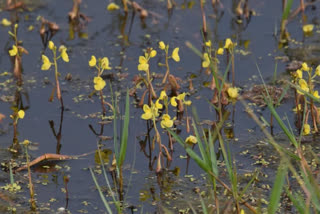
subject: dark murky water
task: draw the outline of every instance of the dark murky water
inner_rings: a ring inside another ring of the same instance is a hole
[[[128,77],[120,80],[116,75],[112,82],[113,91],[121,91],[120,107],[123,111],[124,97],[126,87],[132,87],[132,79],[137,73],[138,57],[143,54],[142,48],[152,47],[157,48],[159,40],[169,43],[171,48],[180,47],[181,63],[171,63],[171,72],[182,79],[186,79],[193,75],[197,75],[193,82],[196,89],[195,94],[190,97],[198,111],[201,120],[212,120],[216,118],[214,109],[208,105],[206,99],[211,99],[212,91],[203,85],[209,78],[201,68],[201,59],[184,45],[187,40],[201,50],[202,40],[200,30],[202,25],[200,7],[196,0],[192,9],[183,9],[182,5],[192,1],[176,1],[177,5],[169,15],[166,9],[166,3],[162,1],[141,1],[140,4],[148,10],[158,14],[147,18],[143,25],[139,18],[131,13],[126,18],[121,11],[108,12],[105,1],[83,1],[81,11],[92,19],[81,31],[88,34],[88,39],[79,38],[76,33],[74,39],[70,40],[68,19],[67,15],[72,7],[72,1],[53,1],[33,2],[34,11],[20,13],[1,11],[0,19],[17,15],[19,22],[18,38],[23,41],[23,45],[30,53],[23,56],[23,76],[24,84],[21,91],[23,105],[28,107],[25,119],[18,121],[19,141],[26,139],[38,144],[38,149],[30,152],[33,158],[45,153],[54,153],[58,151],[62,154],[75,155],[96,151],[98,138],[89,128],[90,123],[98,133],[100,129],[99,120],[94,115],[101,114],[101,107],[97,96],[87,98],[93,89],[92,80],[96,73],[87,64],[92,54],[98,57],[108,56],[114,69],[106,74],[128,73]],[[131,106],[130,134],[125,165],[125,187],[128,205],[137,207],[138,211],[149,212],[160,211],[161,206],[170,207],[166,193],[176,194],[176,207],[187,207],[186,201],[193,197],[192,187],[199,186],[205,189],[202,176],[195,176],[196,180],[184,177],[189,174],[198,175],[204,172],[191,160],[187,169],[187,161],[178,157],[186,154],[179,145],[175,145],[173,160],[160,183],[155,174],[155,166],[149,167],[150,159],[145,156],[138,142],[145,139],[146,122],[140,119],[143,110]],[[278,50],[278,43],[273,34],[278,29],[281,16],[281,5],[279,1],[250,1],[250,5],[257,13],[247,26],[236,24],[231,8],[231,1],[224,2],[225,12],[219,23],[213,17],[213,12],[209,3],[207,8],[209,37],[216,45],[229,36],[238,43],[238,49],[251,53],[247,55],[236,54],[236,86],[246,89],[255,84],[261,84],[255,63],[258,64],[266,81],[272,81],[276,61],[274,56],[285,56],[284,50]],[[70,175],[70,180],[68,186],[70,198],[68,208],[73,214],[85,209],[89,213],[101,213],[104,209],[87,167],[95,167],[94,154],[76,160],[57,162],[63,168],[55,172],[33,172],[37,202],[47,205],[52,212],[66,205],[65,195],[60,188],[64,188],[63,175]],[[61,85],[66,110],[64,111],[60,143],[55,137],[49,121],[54,121],[54,129],[58,133],[60,122],[60,104],[56,99],[53,103],[47,102],[53,86],[53,70],[41,71],[41,54],[44,49],[38,31],[41,22],[36,20],[39,15],[60,25],[60,31],[52,38],[56,45],[64,44],[68,49],[70,63],[58,63],[61,74]],[[230,140],[230,147],[237,160],[243,164],[239,168],[240,173],[255,169],[249,155],[239,155],[240,152],[257,143],[262,136],[258,127],[245,112],[242,104],[236,103],[234,115],[234,140]],[[12,66],[7,52],[13,43],[7,32],[11,28],[0,26],[0,48],[0,73],[8,71],[10,76],[0,76],[0,83],[13,79],[11,74]],[[6,148],[12,144],[13,131],[9,115],[12,114],[11,103],[0,101],[0,112],[8,116],[0,125],[0,136],[1,148]],[[14,81],[6,86],[0,85],[0,96],[14,96],[16,88]],[[286,114],[292,120],[292,100],[288,100],[277,110],[280,115]],[[298,21],[293,21],[288,27],[295,40],[302,41],[302,32],[300,27],[294,27]],[[285,63],[278,61],[278,77],[286,76]],[[113,124],[105,124],[103,136],[113,136]],[[18,203],[28,206],[28,195],[22,193]],[[125,22],[124,32],[128,37],[129,45],[125,45],[120,35]],[[9,174],[2,173],[1,186],[9,182]],[[261,108],[259,114],[268,120],[270,116],[269,111]],[[104,141],[105,148],[113,149],[113,140]],[[150,69],[161,73],[166,71],[157,67],[155,61]],[[308,19],[318,21],[315,12],[310,10]],[[182,169],[178,177],[171,172],[177,167]],[[106,87],[104,91],[110,103],[110,88]],[[72,81],[63,80],[67,73],[72,74]],[[187,83],[182,83],[183,91],[187,91]],[[2,161],[10,159],[9,153],[4,156]],[[26,180],[22,185],[23,190],[27,189]],[[180,136],[187,137],[184,128]],[[27,30],[30,25],[36,28],[32,31]],[[248,49],[243,46],[244,42],[249,42]],[[140,193],[148,195],[141,200]],[[100,175],[99,183],[105,185]],[[25,170],[16,176],[25,175]],[[276,125],[275,133],[280,132]],[[319,36],[316,32],[313,39]],[[51,198],[57,199],[50,203]],[[84,98],[79,100],[79,94]],[[108,111],[108,117],[113,114]],[[154,151],[152,157],[158,154]],[[227,107],[232,111],[232,106]],[[225,67],[224,61],[221,67]]]

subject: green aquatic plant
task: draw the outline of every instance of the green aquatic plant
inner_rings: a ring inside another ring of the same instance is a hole
[[[54,66],[55,72],[55,88],[53,88],[51,95],[49,100],[52,101],[53,99],[54,93],[56,93],[56,95],[61,104],[61,108],[64,109],[63,99],[61,93],[60,85],[59,80],[60,73],[58,71],[58,64],[57,62],[61,57],[64,62],[69,62],[69,57],[67,53],[67,48],[63,45],[60,46],[58,50],[60,53],[60,55],[57,55],[57,46],[51,41],[49,41],[48,46],[50,50],[51,50],[53,54],[53,59],[52,57],[53,62],[51,62],[49,58],[45,55],[43,53],[42,58],[42,63],[41,70],[49,70],[52,65]]]

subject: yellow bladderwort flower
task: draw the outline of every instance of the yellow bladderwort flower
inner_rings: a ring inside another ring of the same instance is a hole
[[[212,44],[210,39],[209,41],[205,42],[205,44],[207,47],[211,47]]]
[[[92,67],[96,66],[96,61],[97,63],[96,57],[93,55],[92,54],[90,61],[89,62],[89,66]]]
[[[49,49],[52,50],[53,50],[55,46],[53,42],[50,40],[48,44]]]
[[[108,11],[112,11],[120,9],[120,8],[117,4],[113,3],[110,3],[107,7],[107,9]]]
[[[163,107],[164,106],[160,103],[160,99],[157,99],[155,103],[156,108],[158,109],[162,109]]]
[[[103,89],[106,85],[106,82],[99,76],[95,77],[94,78],[93,83],[94,81],[94,86],[95,90],[99,91]]]
[[[185,142],[186,144],[191,145],[198,143],[197,142],[197,138],[195,137],[196,136],[190,135],[186,138]]]
[[[177,106],[177,102],[176,101],[177,97],[175,96],[173,96],[170,100],[171,105],[175,107]]]
[[[166,114],[165,113],[162,117],[161,123],[160,124],[162,128],[171,128],[173,125],[173,119],[172,121],[170,115]]]
[[[303,125],[303,135],[307,135],[310,134],[311,130],[311,129],[310,125],[306,123],[306,124]]]
[[[312,24],[307,24],[302,27],[304,33],[307,34],[311,33],[313,31],[314,27],[314,25]]]
[[[9,55],[12,56],[16,56],[18,54],[18,50],[17,46],[13,45],[11,50],[9,50]]]
[[[319,64],[316,68],[315,73],[315,75],[320,76],[320,66]]]
[[[155,57],[157,53],[156,50],[151,50],[150,53],[149,57],[150,55],[150,59],[151,58]]]
[[[41,67],[41,70],[49,70],[52,64],[47,56],[43,55],[42,56],[42,61],[43,63]]]
[[[303,62],[301,65],[301,69],[304,71],[310,71],[310,68],[306,62]]]
[[[210,63],[210,59],[209,58],[208,53],[204,53],[203,55],[204,61],[202,63],[202,67],[205,68],[209,67]]]
[[[219,55],[223,55],[224,51],[224,49],[222,48],[218,48],[217,53]]]
[[[11,21],[7,20],[9,19],[3,18],[1,22],[2,25],[8,27],[6,26],[10,26],[12,24]]]
[[[179,49],[178,47],[174,49],[172,53],[172,58],[177,62],[181,61],[180,60],[179,53],[178,55]]]
[[[231,39],[229,38],[227,38],[225,42],[225,44],[224,48],[227,49],[233,48],[234,45]]]
[[[166,47],[165,43],[162,41],[160,41],[159,44],[159,48],[162,50],[164,50]]]
[[[17,114],[18,114],[18,117],[19,119],[23,119],[25,115],[25,114],[24,110],[19,110]]]
[[[145,120],[147,120],[158,117],[159,115],[158,110],[154,104],[152,103],[151,102],[151,107],[150,107],[146,104],[144,104],[143,108],[144,114],[141,115],[141,118]]]
[[[145,56],[141,56],[139,57],[139,61],[138,70],[141,71],[147,71],[149,68],[148,60]]]
[[[238,92],[238,88],[234,87],[229,87],[227,91],[229,97],[233,99],[235,99],[239,96]]]
[[[242,209],[241,208],[240,214],[245,214],[245,211]]]
[[[111,70],[112,69],[109,65],[109,59],[107,57],[103,57],[101,61],[101,67],[106,70]]]
[[[319,99],[320,98],[319,93],[318,91],[314,91],[313,93],[313,97],[314,96]]]
[[[162,90],[160,94],[159,100],[163,100],[163,99],[167,98],[167,95],[165,90]]]
[[[302,90],[306,92],[309,92],[309,88],[307,82],[303,79],[299,79],[299,85]],[[304,93],[298,90],[299,95],[300,94],[302,94]]]
[[[179,100],[182,101],[183,104],[187,106],[189,106],[193,103],[189,100],[185,100],[186,93],[182,93],[177,96],[173,96],[170,100],[171,105],[175,107],[177,106],[177,101],[175,100]]]
[[[303,75],[301,68],[300,70],[299,68],[296,72],[298,78],[301,79],[302,79]]]
[[[61,56],[63,60],[63,61],[68,62],[69,62],[69,57],[67,53],[67,48],[65,46],[61,45],[59,48],[60,53],[61,51]]]

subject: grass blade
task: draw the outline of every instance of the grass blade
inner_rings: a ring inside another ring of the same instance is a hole
[[[130,110],[130,107],[129,90],[127,89],[126,97],[125,114],[124,121],[124,125],[122,131],[121,143],[120,148],[119,159],[118,161],[120,167],[123,163],[125,159],[126,154],[128,137],[129,131]]]
[[[285,177],[287,173],[288,169],[287,164],[281,162],[278,168],[274,184],[272,190],[268,207],[268,214],[272,214],[276,213],[280,199],[280,198],[285,180]]]

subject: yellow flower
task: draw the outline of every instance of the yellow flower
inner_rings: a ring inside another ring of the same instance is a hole
[[[307,135],[310,134],[311,130],[311,129],[310,125],[306,123],[306,124],[303,125],[303,135]]]
[[[50,40],[48,44],[49,49],[52,50],[53,50],[55,46],[53,42]]]
[[[190,136],[186,138],[185,143],[191,145],[198,143],[197,142],[197,138],[194,136],[192,135],[188,135]]]
[[[166,47],[164,42],[162,41],[160,41],[159,44],[159,48],[162,50],[164,50]]]
[[[69,62],[69,57],[66,51],[67,51],[67,48],[65,46],[61,45],[59,48],[60,53],[61,51],[61,55],[62,59],[66,62]]]
[[[210,60],[208,54],[209,53],[204,53],[203,55],[204,61],[202,63],[202,67],[207,68],[210,64]]]
[[[224,51],[224,49],[222,48],[218,48],[217,53],[219,55],[223,55]]]
[[[111,70],[112,69],[109,65],[109,59],[107,57],[103,57],[101,61],[101,67],[106,70]]]
[[[308,25],[304,25],[302,28],[304,33],[307,34],[312,32],[314,28],[314,25],[312,24],[306,24]]]
[[[143,108],[144,114],[141,115],[141,118],[145,120],[148,120],[152,118],[152,111],[150,107],[148,105],[144,104]]]
[[[6,26],[10,26],[12,24],[11,21],[7,20],[9,19],[3,18],[1,22],[2,25],[8,27]]]
[[[148,61],[146,57],[145,56],[141,56],[139,57],[139,61],[138,70],[141,71],[148,71],[149,67]]]
[[[17,46],[13,45],[11,50],[9,50],[9,54],[10,56],[14,56],[17,55],[18,51],[18,50]]]
[[[229,97],[233,99],[236,99],[237,98],[239,94],[238,93],[238,88],[234,87],[229,87],[227,91]]]
[[[162,100],[166,98],[167,96],[166,91],[164,90],[162,90],[160,94],[159,100]]]
[[[314,96],[319,99],[320,98],[319,93],[318,91],[314,91],[313,93],[313,97]]]
[[[152,103],[151,102],[151,107],[150,107],[146,104],[144,104],[143,108],[144,114],[141,115],[141,118],[145,120],[148,120],[159,116],[158,110],[154,104]]]
[[[316,68],[315,73],[315,75],[320,76],[320,66],[319,64]]]
[[[210,40],[206,42],[205,41],[205,45],[208,47],[211,47],[212,43],[211,45],[211,40]]]
[[[107,7],[107,9],[108,11],[112,11],[120,9],[120,8],[117,4],[113,3],[110,3]]]
[[[309,92],[309,88],[307,82],[303,79],[299,79],[299,85],[302,90],[306,92]],[[300,94],[304,94],[302,92],[298,90],[299,95]]]
[[[301,69],[304,71],[310,71],[310,67],[308,66],[306,62],[303,62],[301,65]]]
[[[155,57],[157,53],[156,50],[151,50],[150,54],[150,58],[151,58]]]
[[[172,58],[177,62],[181,61],[180,60],[179,53],[178,55],[179,49],[178,47],[174,49],[172,53]]]
[[[94,81],[94,86],[95,90],[99,91],[103,89],[106,85],[106,82],[99,76],[95,77],[94,78],[93,83]]]
[[[163,106],[160,102],[159,103],[160,99],[157,99],[155,105],[156,108],[158,109],[162,109],[163,107]]]
[[[245,211],[242,209],[241,208],[240,214],[245,214]]]
[[[23,119],[25,115],[25,114],[24,110],[19,110],[18,113],[18,117],[19,119]]]
[[[41,67],[41,70],[49,70],[51,66],[51,63],[48,57],[44,55],[42,55],[42,61],[43,63]]]
[[[141,71],[147,71],[149,68],[149,64],[139,64],[138,66],[138,70]]]
[[[302,70],[300,69],[299,68],[296,72],[298,78],[301,79],[303,76]]]
[[[139,64],[148,64],[148,61],[146,57],[144,56],[140,56],[139,59]]]
[[[162,117],[161,123],[160,123],[162,128],[171,128],[173,125],[173,119],[172,121],[170,115],[166,114],[165,113]]]
[[[227,38],[225,42],[225,44],[224,48],[227,49],[233,48],[234,45],[231,39],[229,38]]]
[[[171,105],[175,107],[177,106],[177,102],[176,101],[177,97],[175,96],[173,96],[170,100]]]
[[[96,58],[94,55],[92,55],[90,61],[89,62],[89,66],[92,67],[96,66],[96,61],[97,63]]]

